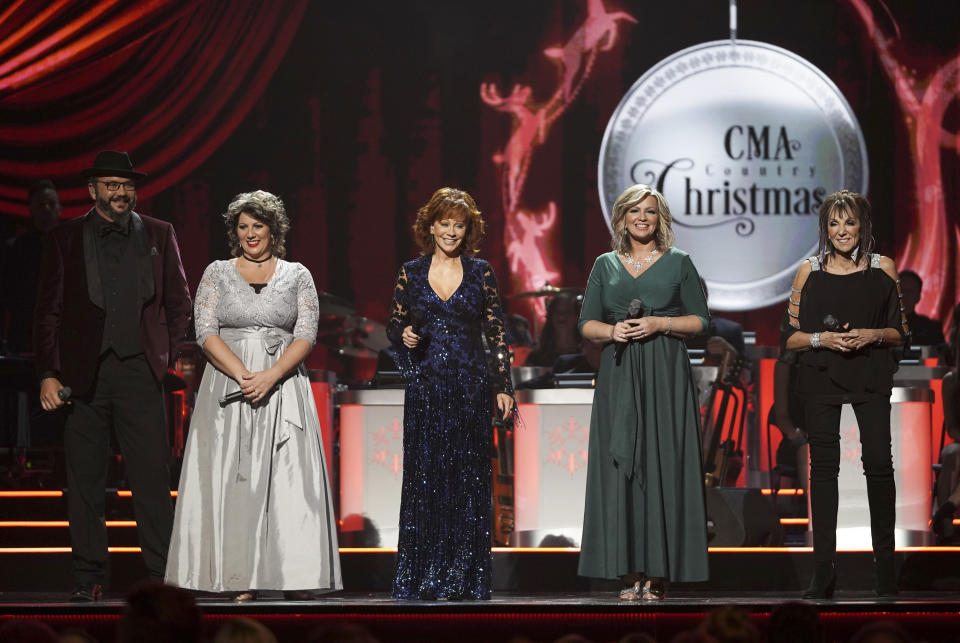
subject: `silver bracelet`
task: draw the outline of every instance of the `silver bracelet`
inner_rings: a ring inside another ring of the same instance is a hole
[[[880,335],[878,338],[875,343],[875,346],[880,347],[883,345],[884,337],[883,338],[883,333],[882,329]]]
[[[815,332],[810,337],[810,343],[811,347],[816,349],[821,348],[821,332]]]
[[[665,335],[669,336],[671,334],[672,330],[671,319],[673,319],[669,316],[667,316],[667,328],[665,332]]]

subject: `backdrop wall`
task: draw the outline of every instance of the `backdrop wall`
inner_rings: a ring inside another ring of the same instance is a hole
[[[728,3],[719,0],[660,3],[618,0],[450,2],[446,0],[322,2],[185,2],[115,3],[60,0],[39,11],[37,2],[15,2],[0,13],[0,213],[25,216],[25,186],[43,176],[56,180],[69,217],[89,208],[80,172],[101,148],[125,149],[150,177],[143,182],[139,210],[174,222],[192,287],[210,260],[227,256],[220,214],[235,193],[261,187],[281,195],[293,218],[289,257],[310,267],[318,287],[354,301],[365,315],[385,320],[397,266],[416,253],[409,232],[416,210],[441,184],[462,187],[475,195],[489,226],[481,253],[493,262],[504,294],[532,289],[546,278],[555,285],[583,286],[594,257],[610,247],[597,192],[598,147],[607,122],[624,93],[652,65],[684,47],[727,37]],[[945,319],[960,296],[955,257],[958,240],[960,4],[846,0],[791,3],[739,0],[739,35],[788,49],[812,62],[836,83],[860,121],[869,154],[870,189],[878,248],[926,280],[920,312]],[[781,304],[753,311],[725,314],[758,331],[762,343],[774,344]],[[507,300],[510,309],[532,315],[540,313],[523,300]]]

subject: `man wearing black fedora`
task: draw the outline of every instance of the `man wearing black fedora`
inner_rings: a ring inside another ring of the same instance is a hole
[[[117,438],[129,480],[143,555],[150,576],[163,579],[173,514],[169,490],[169,451],[161,383],[168,365],[188,327],[192,305],[172,225],[135,212],[137,184],[146,174],[135,170],[126,152],[104,151],[97,154],[93,167],[83,171],[94,206],[85,216],[64,223],[49,234],[44,247],[34,325],[36,363],[41,380],[40,403],[48,412],[67,405],[64,444],[68,488],[67,493],[75,586],[71,601],[98,601],[107,575],[107,533],[104,520],[107,461],[111,430]]]

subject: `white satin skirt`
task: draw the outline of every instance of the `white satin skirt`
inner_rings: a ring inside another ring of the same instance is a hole
[[[255,590],[333,590],[342,588],[334,512],[322,445],[320,424],[306,372],[302,365],[275,388],[268,398],[254,406],[243,399],[220,406],[220,398],[239,389],[237,383],[210,364],[206,365],[189,430],[179,486],[174,523],[165,576],[167,583],[190,589],[213,592]],[[272,366],[293,338],[282,329],[222,329],[221,337],[251,372]]]

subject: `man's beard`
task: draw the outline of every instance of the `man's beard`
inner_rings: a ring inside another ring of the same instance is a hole
[[[125,195],[108,198],[97,197],[96,202],[97,209],[104,213],[108,214],[115,221],[120,224],[126,224],[130,217],[131,212],[136,208],[136,195],[129,196]],[[114,200],[120,201],[125,200],[130,206],[123,212],[117,212],[112,207],[110,202]]]

